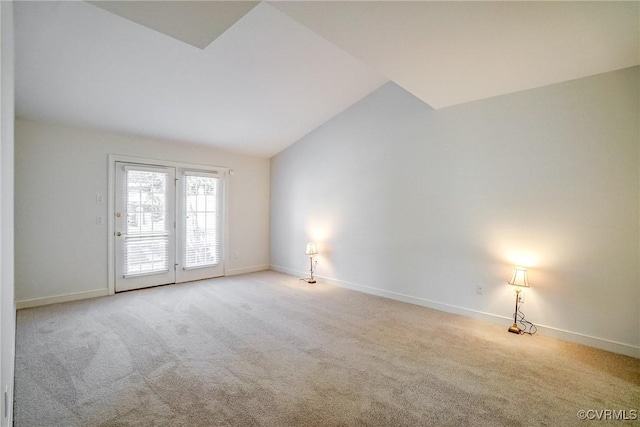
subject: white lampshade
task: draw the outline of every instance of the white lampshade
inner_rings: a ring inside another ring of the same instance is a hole
[[[318,253],[315,243],[308,243],[306,249],[305,253],[308,255],[314,255]]]
[[[524,287],[531,287],[528,283],[527,276],[527,269],[520,267],[514,267],[513,274],[511,278],[508,283],[515,286]]]

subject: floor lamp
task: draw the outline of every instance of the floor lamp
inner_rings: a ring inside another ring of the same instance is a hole
[[[305,253],[309,256],[310,264],[310,278],[308,279],[303,279],[308,283],[316,283],[316,280],[314,278],[314,259],[313,261],[314,256],[318,253],[315,243],[308,243],[306,249]]]
[[[513,333],[520,334],[524,331],[517,325],[517,317],[519,309],[521,287],[531,287],[528,283],[527,276],[527,269],[520,267],[515,267],[511,278],[507,283],[516,287],[516,299],[514,317],[514,322],[512,326],[507,330]]]

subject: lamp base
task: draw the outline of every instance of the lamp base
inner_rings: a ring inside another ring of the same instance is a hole
[[[306,279],[307,284],[308,283],[312,283],[310,284],[316,283],[316,280],[314,279]]]
[[[516,323],[514,323],[508,330],[508,332],[519,334],[523,333],[522,332],[522,330],[518,327]]]

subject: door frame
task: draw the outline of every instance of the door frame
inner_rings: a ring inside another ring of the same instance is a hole
[[[218,166],[170,161],[121,155],[108,154],[108,188],[107,207],[108,211],[107,218],[107,247],[108,295],[115,295],[115,246],[114,242],[115,228],[114,216],[115,202],[115,194],[116,186],[115,182],[116,170],[116,162],[136,163],[143,165],[192,169],[204,171],[217,171],[224,175],[225,178],[229,177],[230,168]],[[228,251],[228,218],[229,196],[227,179],[224,179],[222,188],[223,194],[223,222],[222,226],[224,235],[223,240],[223,271],[226,272],[227,257]]]

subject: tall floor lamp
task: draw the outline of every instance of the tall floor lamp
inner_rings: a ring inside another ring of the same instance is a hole
[[[313,261],[314,256],[318,253],[315,243],[308,243],[306,249],[305,253],[309,256],[310,264],[310,278],[304,280],[308,283],[316,283],[316,280],[314,278],[314,259]]]
[[[519,309],[521,287],[530,287],[527,278],[527,269],[520,267],[515,267],[511,278],[508,283],[516,287],[516,299],[514,317],[514,322],[512,326],[507,330],[513,333],[520,334],[524,331],[517,325],[517,317]]]

